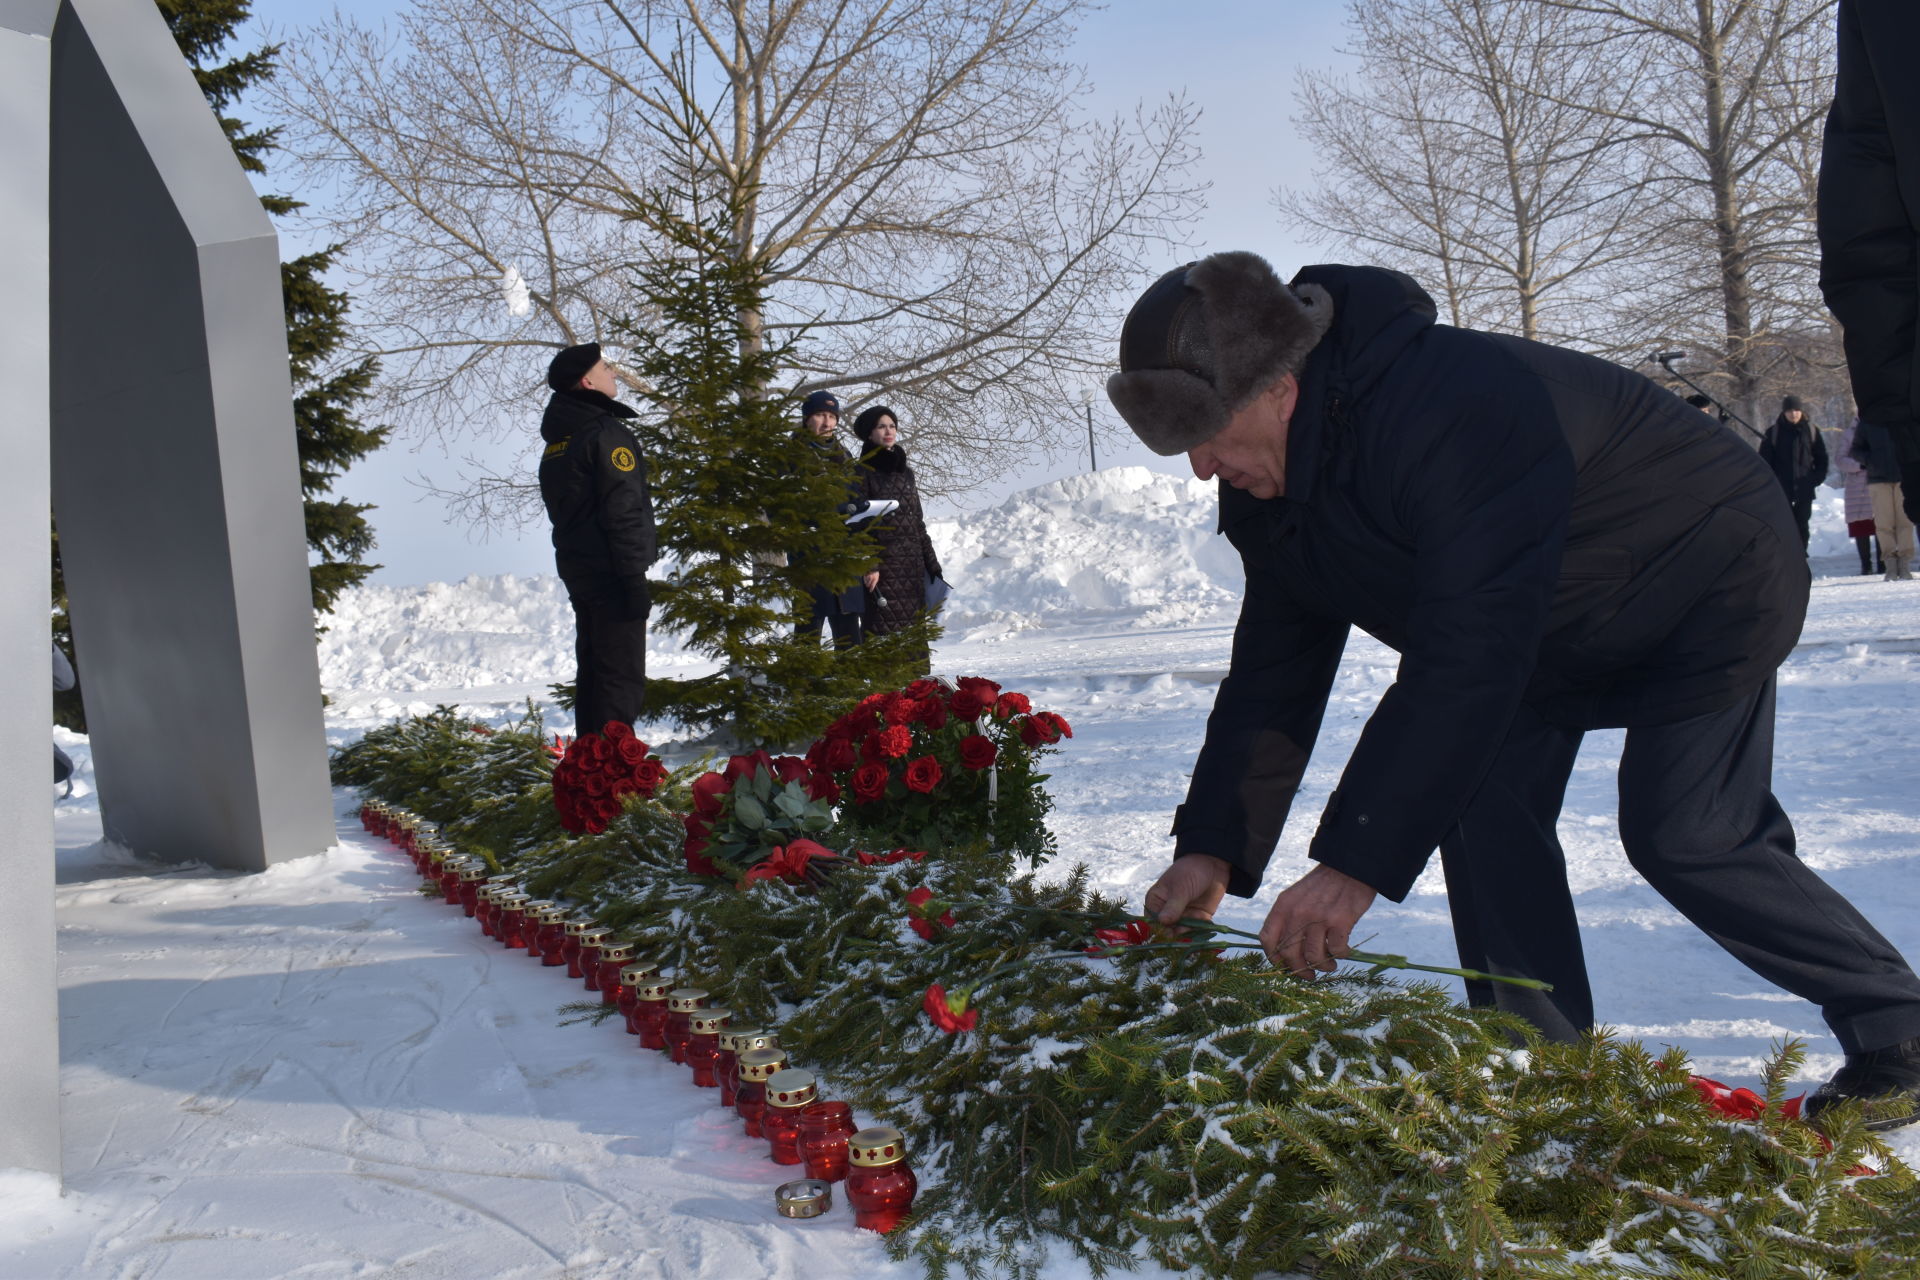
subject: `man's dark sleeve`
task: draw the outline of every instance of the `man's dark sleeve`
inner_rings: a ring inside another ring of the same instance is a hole
[[[1403,900],[1443,836],[1456,822],[1489,769],[1532,675],[1557,580],[1574,482],[1573,462],[1559,431],[1550,421],[1519,422],[1526,410],[1483,401],[1433,437],[1427,446],[1392,462],[1396,511],[1414,546],[1416,593],[1398,673],[1362,733],[1308,852],[1311,858],[1350,875],[1395,901]]]
[[[1265,572],[1249,564],[1245,596],[1233,643],[1230,671],[1220,686],[1186,800],[1175,814],[1176,856],[1207,853],[1230,865],[1229,892],[1245,898],[1257,889],[1306,768],[1349,630],[1346,623],[1307,613]]]
[[[1897,429],[1916,430],[1916,343],[1920,343],[1920,233],[1915,221],[1920,201],[1920,83],[1911,66],[1920,37],[1920,7],[1911,0],[1843,0],[1839,7],[1836,91],[1826,124],[1818,194],[1818,235],[1821,247],[1820,283],[1827,305],[1843,327],[1845,353],[1861,419]]]
[[[630,603],[645,599],[647,572],[657,557],[656,533],[646,467],[635,438],[622,427],[601,430],[592,444],[598,519],[610,550],[614,570],[626,586]]]
[[[1816,484],[1824,482],[1828,474],[1830,463],[1827,449],[1821,432],[1816,428],[1812,430],[1813,456],[1813,479]]]

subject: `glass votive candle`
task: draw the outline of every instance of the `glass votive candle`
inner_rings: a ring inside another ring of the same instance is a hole
[[[849,1171],[844,1194],[854,1210],[856,1226],[882,1233],[891,1232],[910,1210],[918,1182],[906,1161],[904,1137],[897,1128],[879,1126],[858,1131],[849,1138]]]
[[[753,1048],[777,1048],[779,1044],[777,1032],[764,1028],[736,1028],[729,1026],[721,1031],[719,1038],[719,1053],[715,1068],[720,1090],[720,1106],[733,1107],[739,1083],[739,1054]]]
[[[523,946],[529,956],[540,957],[546,912],[558,908],[551,900],[536,900],[528,901],[523,910],[525,922]]]
[[[513,886],[496,886],[495,893],[494,936],[502,945],[510,948],[524,945],[522,933],[524,926],[524,908],[528,900],[525,894]]]
[[[761,1120],[763,1135],[769,1141],[771,1157],[776,1164],[799,1165],[803,1158],[799,1149],[801,1110],[817,1099],[817,1085],[813,1074],[807,1070],[789,1068],[775,1073],[766,1080],[766,1107]]]
[[[692,1073],[693,1083],[698,1087],[718,1087],[716,1068],[719,1055],[719,1035],[731,1018],[731,1011],[723,1008],[708,1007],[695,1011],[690,1018],[690,1029],[685,1056]]]
[[[478,892],[487,879],[488,869],[483,861],[472,859],[461,867],[459,874],[458,896],[464,915],[470,918],[476,915],[478,906]]]
[[[787,1053],[778,1047],[743,1051],[739,1056],[739,1081],[734,1104],[736,1114],[742,1119],[746,1136],[753,1138],[763,1138],[762,1121],[766,1104],[766,1082],[773,1075],[788,1067]]]
[[[563,933],[558,962],[566,965],[568,977],[577,980],[582,979],[581,956],[583,947],[582,936],[587,929],[596,927],[593,921],[576,917],[571,917],[563,921]]]
[[[580,938],[579,969],[587,991],[598,991],[601,950],[611,940],[611,930],[597,925],[582,932]]]
[[[564,949],[569,912],[566,907],[556,903],[543,916],[539,940],[542,967],[557,967],[565,964]]]
[[[857,1131],[849,1104],[845,1102],[817,1100],[801,1109],[799,1148],[809,1178],[827,1182],[841,1181],[847,1176],[849,1161],[849,1138]]]
[[[596,988],[601,992],[603,1003],[616,1005],[619,1001],[622,981],[622,968],[633,960],[633,948],[629,945],[609,942],[601,947]]]
[[[476,906],[474,917],[485,937],[496,937],[494,925],[497,908],[495,897],[498,890],[495,882],[490,881],[480,885],[476,892]]]
[[[669,995],[672,989],[671,982],[656,976],[641,980],[634,988],[636,1001],[631,1022],[643,1048],[653,1050],[667,1050],[666,1028],[669,1017]]]
[[[663,987],[662,1001],[665,989],[671,985],[660,982],[658,976],[658,965],[650,962],[633,962],[622,966],[615,977],[616,1004],[626,1023],[627,1034],[640,1034],[636,1019],[638,992],[642,986],[658,985]]]
[[[675,988],[669,992],[667,1020],[665,1030],[666,1044],[674,1063],[685,1064],[687,1042],[691,1032],[691,1017],[694,1011],[706,1007],[710,993],[703,989],[691,987]]]
[[[456,855],[444,857],[439,864],[439,874],[438,881],[441,888],[443,901],[448,905],[461,905],[460,890],[462,870],[466,864],[465,859]]]

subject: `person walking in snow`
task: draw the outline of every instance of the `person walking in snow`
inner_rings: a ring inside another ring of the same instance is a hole
[[[1781,412],[1765,433],[1759,447],[1760,457],[1768,463],[1788,497],[1804,551],[1808,544],[1811,507],[1819,485],[1825,480],[1828,470],[1828,457],[1824,441],[1804,410],[1803,404],[1797,396],[1789,395],[1783,399]]]
[[[1311,266],[1286,285],[1253,253],[1219,253],[1163,275],[1127,315],[1108,396],[1140,439],[1160,455],[1186,454],[1197,477],[1220,479],[1220,527],[1242,556],[1247,584],[1231,656],[1175,826],[1175,859],[1144,900],[1162,922],[1211,915],[1225,895],[1256,892],[1304,774],[1351,628],[1357,626],[1401,653],[1398,676],[1368,720],[1308,849],[1314,867],[1276,898],[1260,933],[1269,957],[1296,976],[1332,970],[1376,894],[1402,901],[1438,847],[1463,965],[1553,983],[1550,993],[1499,983],[1469,983],[1470,1000],[1519,1013],[1552,1039],[1573,1040],[1593,1025],[1594,1010],[1555,821],[1585,731],[1626,727],[1618,774],[1620,835],[1632,865],[1680,912],[1766,980],[1819,1005],[1848,1059],[1807,1104],[1812,1115],[1846,1098],[1895,1098],[1890,1125],[1920,1119],[1920,977],[1857,910],[1796,858],[1793,828],[1771,790],[1775,675],[1802,628],[1811,579],[1792,514],[1766,464],[1743,442],[1638,374],[1573,350],[1438,324],[1433,300],[1403,273],[1369,267]]]
[[[547,380],[553,391],[540,426],[545,445],[538,468],[541,494],[552,525],[557,572],[568,592],[576,623],[575,715],[577,732],[598,732],[611,722],[630,724],[642,713],[645,686],[646,626],[651,604],[647,573],[657,557],[657,541],[647,469],[638,438],[626,424],[639,415],[613,397],[618,385],[596,342],[563,349],[550,363]]]
[[[875,405],[864,410],[856,417],[852,431],[861,442],[860,475],[863,495],[872,501],[890,500],[897,504],[893,513],[873,521],[869,528],[882,547],[878,570],[867,577],[866,631],[875,636],[907,628],[926,607],[926,586],[943,575],[927,529],[914,472],[899,441],[897,416],[885,405]],[[930,663],[930,655],[922,664],[923,672]]]
[[[819,638],[823,624],[830,628],[834,649],[857,647],[864,640],[866,592],[876,578],[871,570],[863,580],[843,586],[816,584],[809,587],[810,616],[797,625],[796,636]],[[850,497],[857,497],[861,487],[854,460],[835,438],[839,423],[840,403],[830,391],[816,391],[807,396],[801,407],[802,427],[809,445],[846,470]],[[804,563],[804,551],[793,552],[795,563]]]
[[[1854,540],[1860,560],[1862,576],[1885,571],[1883,556],[1876,538],[1876,526],[1865,467],[1851,455],[1851,449],[1858,427],[1858,419],[1843,430],[1832,453],[1837,484],[1842,489],[1848,536]]]
[[[1901,465],[1891,432],[1878,424],[1858,423],[1848,449],[1848,456],[1862,468],[1871,506],[1871,513],[1885,564],[1885,578],[1890,581],[1910,579],[1914,548],[1914,527],[1904,508],[1901,480]]]

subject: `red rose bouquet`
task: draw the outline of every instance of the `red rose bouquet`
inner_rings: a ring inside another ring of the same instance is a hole
[[[1051,712],[1034,712],[1028,697],[984,678],[966,676],[953,683],[922,678],[900,690],[873,693],[833,722],[806,753],[809,766],[831,777],[845,797],[839,819],[856,844],[866,847],[908,846],[932,851],[1021,854],[1036,862],[1052,850],[1043,817],[1049,805],[1035,761],[1073,733],[1065,719]]]
[[[553,768],[553,803],[565,830],[577,834],[600,834],[623,810],[626,797],[652,798],[670,772],[626,723],[610,722],[601,734],[582,734],[566,747]]]
[[[794,885],[820,881],[837,855],[808,837],[832,826],[833,804],[842,794],[831,774],[793,756],[772,757],[762,750],[730,758],[724,770],[705,773],[692,783],[694,810],[682,819],[687,831],[684,852],[688,868],[697,874],[729,877],[743,888],[759,880],[781,880]]]

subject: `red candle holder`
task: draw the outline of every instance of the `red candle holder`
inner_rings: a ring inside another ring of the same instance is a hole
[[[802,1110],[817,1099],[817,1085],[812,1072],[792,1068],[774,1073],[766,1082],[766,1108],[761,1119],[763,1134],[768,1141],[773,1162],[783,1165],[799,1165],[803,1158],[799,1149]]]
[[[665,1031],[665,1039],[672,1061],[678,1064],[685,1064],[687,1043],[691,1030],[691,1018],[694,1011],[707,1007],[709,993],[702,988],[684,987],[670,991],[668,1001],[668,1013]]]
[[[891,1232],[909,1212],[917,1189],[917,1179],[907,1164],[904,1137],[898,1129],[882,1126],[860,1130],[849,1138],[849,1169],[844,1195],[855,1212],[855,1226],[882,1233]]]
[[[669,1016],[669,994],[672,989],[670,982],[656,978],[643,979],[634,989],[636,1001],[632,1017],[632,1024],[643,1048],[653,1050],[668,1050],[666,1031]]]
[[[539,936],[540,958],[543,967],[558,967],[565,963],[564,953],[565,933],[568,916],[566,907],[554,903],[542,917]]]
[[[714,1071],[719,1082],[721,1107],[733,1107],[740,1081],[739,1068],[739,1054],[757,1048],[779,1048],[778,1033],[766,1028],[747,1028],[737,1029],[730,1026],[720,1032],[718,1057]]]
[[[497,892],[496,899],[498,909],[495,918],[495,937],[502,945],[511,949],[524,948],[526,925],[525,909],[529,902],[528,895],[516,889],[509,888]]]
[[[541,958],[547,912],[558,910],[557,904],[549,900],[531,900],[523,908],[525,921],[523,945],[528,955],[537,958]]]
[[[849,1165],[849,1139],[858,1130],[853,1121],[850,1104],[838,1101],[815,1101],[801,1109],[799,1148],[809,1178],[827,1182],[839,1182],[847,1177]]]
[[[630,945],[610,943],[601,948],[598,972],[595,988],[601,992],[603,1003],[616,1005],[620,998],[622,969],[632,961],[632,949]]]
[[[500,908],[497,899],[502,890],[501,882],[493,879],[480,886],[477,892],[477,903],[475,918],[484,936],[492,938],[497,936],[496,924]]]
[[[482,861],[474,860],[464,865],[459,871],[458,897],[465,916],[472,918],[477,914],[479,889],[484,885],[488,869]]]
[[[596,926],[583,932],[580,937],[579,965],[585,988],[590,991],[599,991],[599,972],[602,948],[610,943],[611,930]]]
[[[719,1084],[716,1071],[719,1054],[719,1039],[721,1031],[730,1022],[731,1010],[709,1007],[694,1012],[690,1019],[690,1032],[685,1053],[686,1060],[691,1069],[693,1081],[696,1087],[717,1088]]]
[[[585,931],[596,926],[590,919],[570,918],[562,922],[563,933],[558,962],[566,965],[568,978],[578,980],[582,978],[581,958],[584,944],[582,938]]]
[[[650,962],[632,962],[621,967],[615,980],[616,1004],[626,1022],[625,1028],[628,1034],[639,1035],[640,1029],[636,1019],[640,989],[658,987],[660,1001],[664,1002],[666,991],[670,989],[670,984],[658,979],[658,965]],[[664,1025],[664,1003],[661,1012],[662,1025]]]
[[[736,1114],[742,1119],[746,1136],[753,1138],[765,1138],[762,1123],[766,1107],[766,1083],[771,1076],[788,1067],[788,1056],[779,1047],[743,1051],[739,1057],[739,1081],[734,1104]]]
[[[448,905],[461,906],[460,890],[462,869],[464,860],[450,856],[443,858],[439,864],[438,882],[441,888],[443,901]]]

